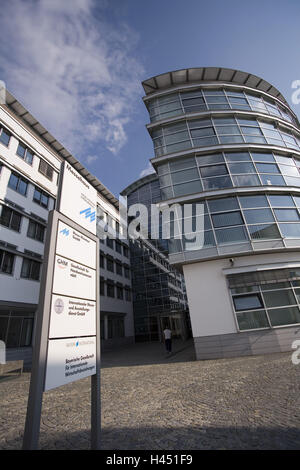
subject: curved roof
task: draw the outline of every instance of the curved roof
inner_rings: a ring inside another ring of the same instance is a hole
[[[203,67],[199,68],[191,68],[173,71],[158,75],[141,82],[146,95],[168,88],[174,87],[186,83],[213,82],[225,82],[247,86],[267,93],[277,98],[287,105],[288,103],[280,92],[272,85],[263,79],[253,74],[237,70],[227,68],[211,67]]]
[[[144,185],[152,181],[154,181],[158,179],[157,173],[153,172],[135,181],[122,190],[120,194],[123,196],[127,196]]]

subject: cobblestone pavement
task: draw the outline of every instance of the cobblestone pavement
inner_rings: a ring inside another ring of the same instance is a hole
[[[161,345],[137,345],[122,351],[103,354],[102,385],[102,447],[107,450],[140,449],[186,450],[201,449],[300,449],[300,365],[296,366],[291,363],[291,353],[282,353],[262,356],[204,361],[195,361],[191,342],[185,349],[178,345],[175,353],[167,359]],[[90,379],[84,379],[44,394],[40,441],[41,449],[88,449],[90,445]],[[0,381],[0,449],[21,449],[30,376],[27,372],[20,376]]]

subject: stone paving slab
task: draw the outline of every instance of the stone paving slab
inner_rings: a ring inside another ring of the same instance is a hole
[[[173,356],[166,357],[161,345],[154,346],[137,345],[136,349],[141,365],[130,365],[136,358],[133,349],[127,349],[127,360],[124,351],[103,355],[102,384],[102,448],[109,450],[133,450],[150,449],[161,450],[233,449],[300,449],[300,366],[292,365],[290,352],[261,356],[203,361],[195,361],[191,345],[182,349],[178,347]],[[41,449],[88,449],[90,445],[90,378],[44,393],[40,441]],[[21,449],[30,377],[26,372],[22,376],[0,381],[0,449]]]

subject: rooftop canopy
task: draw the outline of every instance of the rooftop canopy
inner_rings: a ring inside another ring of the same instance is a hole
[[[234,84],[247,86],[268,93],[288,105],[288,103],[279,91],[272,85],[263,79],[255,75],[245,72],[228,68],[208,67],[203,67],[201,68],[191,68],[168,72],[148,79],[142,82],[143,87],[146,95],[172,87],[177,87],[183,84],[190,84],[202,82],[225,82]]]

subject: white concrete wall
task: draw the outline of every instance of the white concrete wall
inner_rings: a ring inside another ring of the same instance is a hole
[[[58,186],[58,179],[62,158],[49,147],[38,137],[17,117],[12,114],[7,108],[0,106],[0,121],[12,134],[8,147],[0,143],[0,163],[4,165],[0,174],[0,204],[6,198],[22,207],[27,214],[33,213],[47,221],[49,212],[54,207]],[[4,274],[0,273],[0,300],[4,301],[37,304],[39,293],[39,282],[20,278],[23,257],[16,254],[13,275]],[[44,244],[27,237],[27,232],[29,221],[27,217],[23,215],[20,232],[16,232],[0,225],[0,239],[16,246],[18,251],[22,252],[26,249],[42,255],[44,251]],[[126,313],[125,322],[125,336],[134,336],[133,315],[133,302],[105,296],[101,298],[101,310]],[[8,182],[12,171],[15,171],[29,180],[27,195],[22,195],[8,187]],[[34,185],[46,191],[52,198],[49,205],[48,210],[33,201]],[[34,152],[33,164],[31,166],[16,154],[19,140]],[[104,211],[110,214],[113,219],[119,221],[119,211],[98,192],[98,203]],[[51,181],[38,171],[41,157],[54,169],[53,181]],[[100,243],[100,249],[125,263],[130,264],[130,259]],[[131,287],[131,280],[113,273],[107,272],[104,276]]]
[[[222,267],[227,263],[222,260],[217,260],[185,265],[183,266],[183,270],[185,279],[192,329],[194,337],[232,333],[237,331],[236,328],[229,296],[225,278],[222,272]]]
[[[183,267],[188,299],[193,336],[197,337],[235,333],[238,331],[236,326],[234,310],[231,302],[230,295],[223,269],[229,269],[231,265],[228,259],[214,260],[185,265]],[[256,254],[247,256],[234,257],[234,268],[260,265],[276,263],[293,262],[300,262],[300,256],[299,252],[286,252],[282,253]]]

